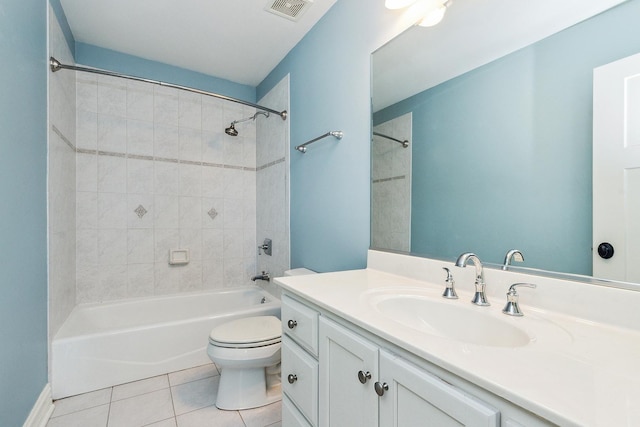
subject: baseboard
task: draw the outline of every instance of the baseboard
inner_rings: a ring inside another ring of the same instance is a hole
[[[23,427],[45,427],[54,409],[54,405],[52,399],[50,384],[47,383],[34,405],[27,419],[23,425]]]

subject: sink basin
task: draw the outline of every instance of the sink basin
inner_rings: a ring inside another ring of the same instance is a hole
[[[520,347],[529,344],[532,340],[528,333],[514,324],[516,320],[490,310],[486,307],[477,307],[467,303],[465,307],[460,300],[453,301],[439,300],[429,297],[414,295],[397,295],[383,294],[372,298],[371,303],[376,310],[394,321],[415,329],[431,334],[471,344],[495,347]]]

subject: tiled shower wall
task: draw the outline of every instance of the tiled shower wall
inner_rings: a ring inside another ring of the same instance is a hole
[[[375,131],[400,140],[409,140],[409,146],[405,149],[400,143],[374,135],[372,143],[372,176],[371,247],[409,252],[411,247],[411,175],[413,142],[412,137],[412,113],[408,113],[373,127]]]
[[[258,256],[258,270],[270,273],[272,277],[282,276],[284,271],[290,267],[289,208],[289,119],[285,120],[275,118],[258,122],[257,145],[257,232],[258,245],[262,243],[266,237],[272,239],[272,256],[264,254]],[[285,110],[289,111],[289,76],[286,76],[266,95],[258,103],[280,111]],[[272,294],[279,295],[279,288],[271,282],[257,282]]]
[[[256,122],[248,121],[237,125],[239,137],[225,135],[224,130],[231,122],[255,114],[255,109],[209,97],[150,84],[77,72],[77,228],[77,302],[81,303],[246,285],[256,269]],[[191,261],[187,266],[168,265],[169,249],[189,249]],[[258,116],[257,121],[281,119]]]
[[[75,184],[76,178],[75,155],[76,127],[75,90],[75,74],[71,72],[48,73],[49,81],[48,159],[48,220],[49,316],[49,336],[51,340],[75,305],[76,301],[75,274],[75,243],[76,239],[75,218]],[[73,63],[73,58],[53,9],[49,5],[49,54],[64,63]]]

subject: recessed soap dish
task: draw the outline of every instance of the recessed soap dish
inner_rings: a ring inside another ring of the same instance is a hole
[[[189,249],[169,249],[169,265],[184,265],[188,264],[190,260],[190,256]]]

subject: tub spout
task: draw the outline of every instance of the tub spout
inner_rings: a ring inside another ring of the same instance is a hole
[[[269,273],[265,271],[261,271],[263,272],[259,275],[254,276],[250,279],[253,281],[259,280],[270,281],[270,277],[271,278]]]

